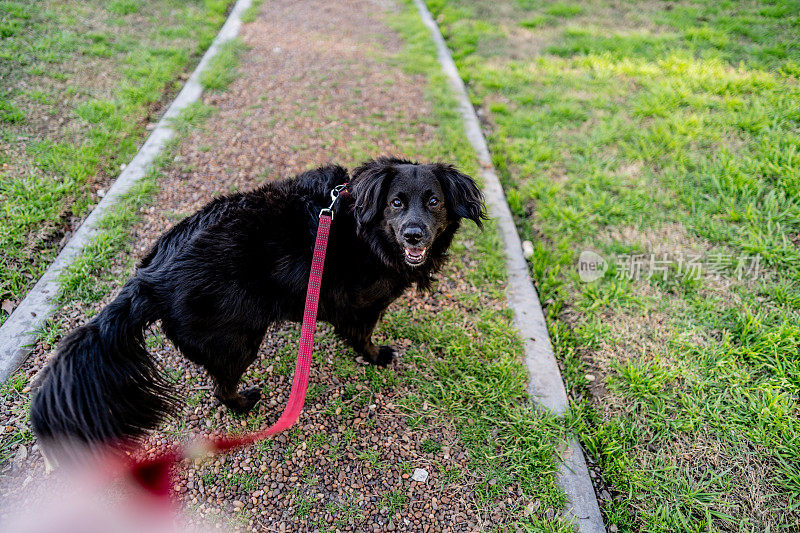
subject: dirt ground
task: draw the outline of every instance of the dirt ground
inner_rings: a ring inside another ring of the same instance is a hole
[[[263,531],[470,531],[493,527],[515,518],[509,512],[522,496],[513,492],[498,498],[490,510],[481,513],[476,509],[472,475],[453,476],[452,472],[467,472],[470,458],[445,416],[420,428],[404,400],[414,393],[401,377],[409,367],[403,356],[410,343],[409,339],[390,339],[401,355],[388,371],[356,366],[349,351],[322,326],[312,371],[309,399],[296,429],[271,441],[213,460],[183,464],[175,487],[191,522],[213,522],[235,528]],[[226,92],[204,95],[204,102],[220,110],[183,141],[160,183],[160,191],[135,230],[135,253],[140,258],[161,232],[220,193],[251,188],[266,180],[289,176],[332,160],[350,166],[369,155],[398,154],[414,157],[414,152],[432,140],[433,128],[423,120],[429,111],[424,92],[425,79],[409,75],[384,58],[400,50],[400,39],[381,21],[387,2],[297,0],[265,3],[257,20],[243,27],[242,39],[250,49],[241,57],[240,76]],[[169,370],[186,399],[183,415],[149,439],[150,448],[211,431],[264,427],[276,419],[288,397],[299,329],[290,325],[271,331],[261,348],[261,356],[243,380],[263,387],[265,398],[248,418],[235,417],[214,402],[206,374],[183,359],[155,328],[147,341],[151,349]],[[473,289],[452,266],[431,295],[410,294],[394,306],[431,310],[462,305],[452,294]],[[12,460],[14,475],[3,480],[3,498],[6,502],[43,473],[43,461],[35,444]],[[4,405],[3,425],[15,427],[26,422],[19,409],[26,401],[24,394]],[[31,377],[45,362],[53,347],[40,343],[22,372]],[[84,312],[76,307],[60,311],[72,326],[85,322]],[[424,483],[410,479],[417,467],[431,474]],[[485,297],[480,302],[483,307],[500,307],[505,303]],[[428,405],[421,405],[422,415],[430,415]]]

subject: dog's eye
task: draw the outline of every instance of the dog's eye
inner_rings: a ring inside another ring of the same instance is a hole
[[[431,207],[435,207],[439,205],[439,199],[436,197],[431,197],[429,200],[428,205]]]
[[[396,198],[391,201],[391,206],[395,208],[399,208],[403,205],[401,200],[397,198]]]

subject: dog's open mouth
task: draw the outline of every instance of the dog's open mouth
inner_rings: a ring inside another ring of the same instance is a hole
[[[408,264],[413,265],[418,265],[424,262],[427,249],[425,248],[406,247],[404,250],[405,259]]]

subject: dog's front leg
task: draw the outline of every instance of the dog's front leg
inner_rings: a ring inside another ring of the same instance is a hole
[[[396,351],[390,346],[385,345],[379,346],[375,345],[372,340],[372,335],[380,315],[366,319],[360,317],[356,320],[342,324],[335,324],[335,332],[349,343],[359,356],[362,356],[366,362],[380,366],[387,366],[393,359]]]

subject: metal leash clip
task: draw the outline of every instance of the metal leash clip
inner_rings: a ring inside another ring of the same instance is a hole
[[[340,194],[340,192],[346,188],[348,184],[346,183],[335,186],[330,192],[331,202],[328,208],[323,208],[320,212],[320,217],[326,214],[331,217],[331,220],[333,220],[333,212],[332,210]]]

